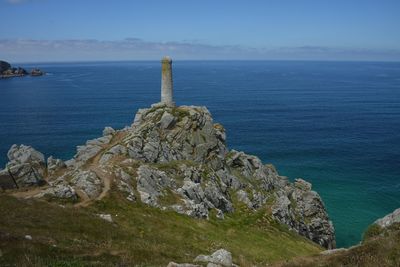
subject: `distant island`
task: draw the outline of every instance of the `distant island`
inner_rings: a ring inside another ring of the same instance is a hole
[[[41,76],[45,74],[43,71],[37,68],[32,69],[29,73],[24,68],[18,67],[12,67],[10,63],[3,61],[0,60],[0,78],[1,78],[22,77],[27,75],[34,76]]]

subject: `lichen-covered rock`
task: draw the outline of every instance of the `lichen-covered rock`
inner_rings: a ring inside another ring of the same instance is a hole
[[[36,150],[30,146],[23,145],[19,145],[13,144],[7,154],[9,161],[6,165],[5,169],[13,176],[19,187],[23,187],[41,184],[44,182],[44,176],[46,167],[44,155]]]
[[[225,144],[219,139],[221,129],[215,130],[211,116],[207,109],[203,107],[183,107],[174,108],[163,106],[156,106],[150,109],[143,109],[139,111],[132,126],[132,131],[125,140],[128,147],[129,154],[132,158],[142,160],[146,162],[167,162],[173,160],[192,160],[196,162],[203,163],[207,160],[208,165],[211,161],[215,167],[222,166],[222,161],[226,152]]]

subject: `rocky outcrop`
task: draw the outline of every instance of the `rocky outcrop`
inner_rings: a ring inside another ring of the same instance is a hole
[[[9,161],[6,165],[4,170],[0,171],[2,173],[7,174],[13,178],[17,184],[18,187],[25,187],[35,185],[41,185],[44,181],[44,177],[46,170],[46,165],[44,155],[33,148],[29,146],[23,145],[13,145],[10,149],[7,154]]]
[[[139,110],[131,126],[117,131],[109,127],[104,128],[102,137],[87,141],[85,145],[78,147],[74,158],[65,162],[51,158],[48,159],[48,173],[47,178],[50,188],[45,189],[47,194],[73,199],[78,197],[93,200],[104,194],[107,177],[114,182],[126,199],[131,202],[139,201],[147,205],[165,210],[170,210],[197,218],[207,219],[213,216],[222,220],[229,214],[235,212],[251,212],[264,210],[270,218],[286,225],[292,230],[327,248],[335,248],[334,228],[330,221],[320,196],[312,190],[311,184],[299,178],[291,184],[286,177],[280,176],[272,165],[266,165],[257,157],[233,150],[229,151],[225,142],[226,136],[223,126],[214,122],[210,113],[205,107],[184,106],[173,107],[162,104],[154,104],[151,108]],[[44,157],[37,156],[40,162],[44,162]],[[221,264],[209,261],[209,264]]]
[[[20,77],[23,76],[30,74],[32,76],[41,76],[45,74],[44,72],[37,68],[33,69],[28,73],[24,68],[18,67],[12,67],[11,64],[5,61],[0,61],[0,78]]]
[[[393,211],[393,212],[387,215],[386,216],[375,221],[374,224],[376,224],[383,228],[389,227],[395,223],[400,223],[400,208]]]
[[[40,76],[44,75],[44,72],[39,69],[35,68],[36,69],[32,69],[30,73],[32,77],[33,76]]]
[[[315,191],[311,191],[311,184],[301,179],[296,179],[295,183],[285,187],[285,190],[279,192],[277,200],[273,206],[272,211],[272,216],[279,221],[289,226],[289,228],[294,230],[300,234],[314,241],[324,247],[331,249],[335,248],[334,229],[332,224],[328,217],[321,199],[319,195]]]

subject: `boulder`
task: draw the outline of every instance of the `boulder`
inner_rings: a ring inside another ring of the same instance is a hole
[[[209,266],[227,267],[231,267],[233,266],[232,257],[231,253],[228,251],[224,249],[219,249],[212,254],[210,255],[201,255],[197,256],[194,260],[194,262],[206,263],[210,264],[213,264]]]
[[[23,145],[19,145],[13,144],[7,154],[9,161],[6,165],[6,170],[12,175],[19,187],[38,185],[45,183],[44,178],[45,171],[46,167],[44,155],[36,150],[30,146]]]
[[[99,217],[104,220],[111,223],[113,222],[112,217],[110,214],[98,214]]]
[[[55,198],[68,200],[75,201],[79,198],[78,197],[75,191],[71,186],[64,184],[59,184],[52,186],[35,196],[38,197],[53,197]]]
[[[72,178],[70,182],[76,188],[81,190],[86,193],[87,196],[92,199],[98,196],[101,192],[103,184],[101,180],[97,175],[95,172],[89,170],[85,171],[81,170],[77,170],[69,174],[73,177]]]

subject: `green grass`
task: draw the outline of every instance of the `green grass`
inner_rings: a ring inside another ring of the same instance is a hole
[[[374,267],[378,266],[383,267],[400,266],[400,223],[396,223],[389,227],[385,228],[377,227],[373,225],[369,227],[364,235],[364,239],[361,244],[346,251],[338,252],[334,254],[325,256],[318,256],[298,258],[291,261],[283,265],[281,264],[277,266],[295,267],[311,267],[315,266],[328,267],[355,266],[370,267]]]
[[[86,208],[62,207],[56,204],[35,200],[20,200],[7,196],[0,196],[0,214],[3,214],[0,224],[0,266],[10,264],[18,266],[166,266],[170,261],[181,262],[191,262],[198,254],[209,254],[220,248],[224,248],[232,252],[234,261],[242,266],[263,265],[300,256],[317,254],[321,251],[320,247],[277,224],[263,211],[256,212],[240,209],[234,213],[225,215],[225,220],[220,220],[211,215],[211,220],[198,220],[170,211],[164,211],[146,206],[140,203],[130,203],[113,189],[108,197]],[[95,215],[99,213],[110,213],[115,223],[108,223]],[[24,235],[31,235],[33,240],[25,240]]]

